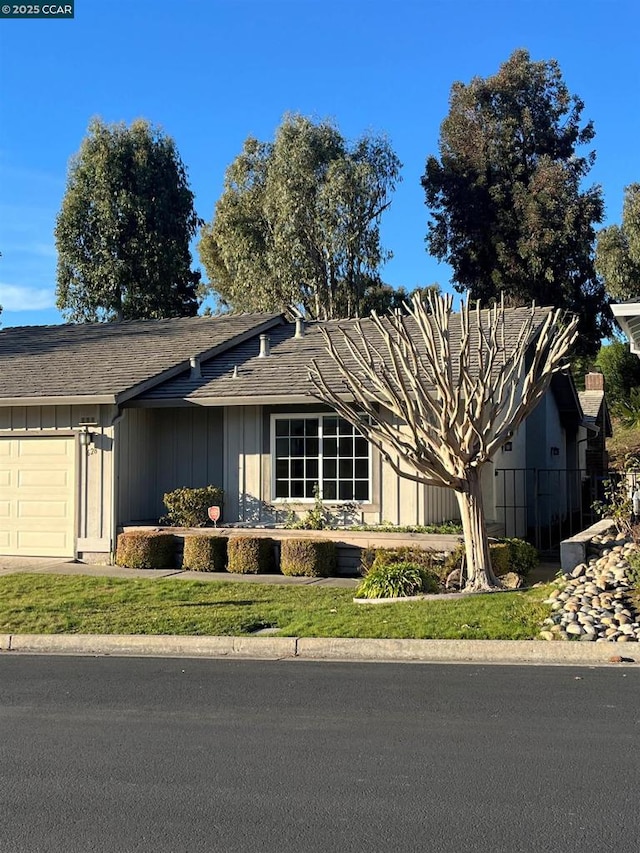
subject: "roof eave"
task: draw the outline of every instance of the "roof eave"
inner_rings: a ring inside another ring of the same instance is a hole
[[[22,407],[29,406],[74,405],[83,405],[110,404],[112,405],[116,403],[116,396],[112,394],[106,394],[102,395],[73,395],[18,397],[10,397],[0,398],[0,407],[18,406]]]

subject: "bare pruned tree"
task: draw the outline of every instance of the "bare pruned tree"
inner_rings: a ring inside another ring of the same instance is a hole
[[[467,563],[467,590],[489,589],[499,586],[491,568],[480,477],[481,468],[507,442],[544,395],[554,374],[566,368],[566,356],[576,337],[577,318],[549,308],[506,309],[502,303],[486,310],[471,306],[468,297],[457,314],[452,311],[452,296],[428,292],[416,295],[407,306],[407,312],[381,317],[373,313],[368,321],[356,321],[350,329],[322,329],[330,360],[322,365],[314,359],[309,372],[315,396],[332,407],[361,431],[398,475],[424,484],[455,489],[463,526]]]

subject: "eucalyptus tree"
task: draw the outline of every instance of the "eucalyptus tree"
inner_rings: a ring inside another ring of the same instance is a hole
[[[234,310],[280,310],[294,304],[309,318],[327,319],[361,314],[369,300],[379,298],[381,284],[379,269],[392,255],[380,246],[380,218],[390,204],[392,193],[399,179],[400,163],[385,137],[365,135],[350,145],[331,121],[314,122],[300,115],[286,115],[271,144],[250,137],[227,170],[223,192],[216,205],[213,220],[203,228],[198,251],[213,291]]]
[[[192,260],[189,245],[199,225],[185,167],[171,138],[145,120],[136,120],[128,127],[124,123],[108,124],[93,118],[78,153],[70,160],[66,190],[56,224],[55,235],[58,254],[56,303],[67,319],[76,322],[103,320],[189,316],[197,314],[199,273],[191,269]]]
[[[640,184],[635,183],[626,187],[623,208],[622,224],[608,226],[599,232],[597,240],[596,263],[598,271],[602,276],[608,293],[616,300],[640,299]]]

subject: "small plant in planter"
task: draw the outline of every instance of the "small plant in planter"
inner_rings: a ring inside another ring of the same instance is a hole
[[[357,598],[387,598],[415,596],[424,593],[434,593],[439,590],[438,579],[417,563],[403,562],[397,562],[372,567],[358,587],[355,596]]]
[[[223,500],[223,490],[212,485],[200,488],[191,488],[183,487],[165,494],[163,500],[168,512],[160,521],[165,524],[178,527],[205,527],[209,522],[208,508],[212,506],[222,506]]]

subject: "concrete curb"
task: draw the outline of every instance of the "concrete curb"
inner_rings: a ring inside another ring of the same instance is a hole
[[[373,639],[328,638],[166,636],[116,635],[6,635],[0,635],[0,651],[43,654],[221,658],[277,660],[290,659],[325,661],[514,664],[563,665],[589,666],[615,664],[633,664],[640,655],[636,655],[634,645],[621,645],[617,643],[599,643],[524,641]]]

